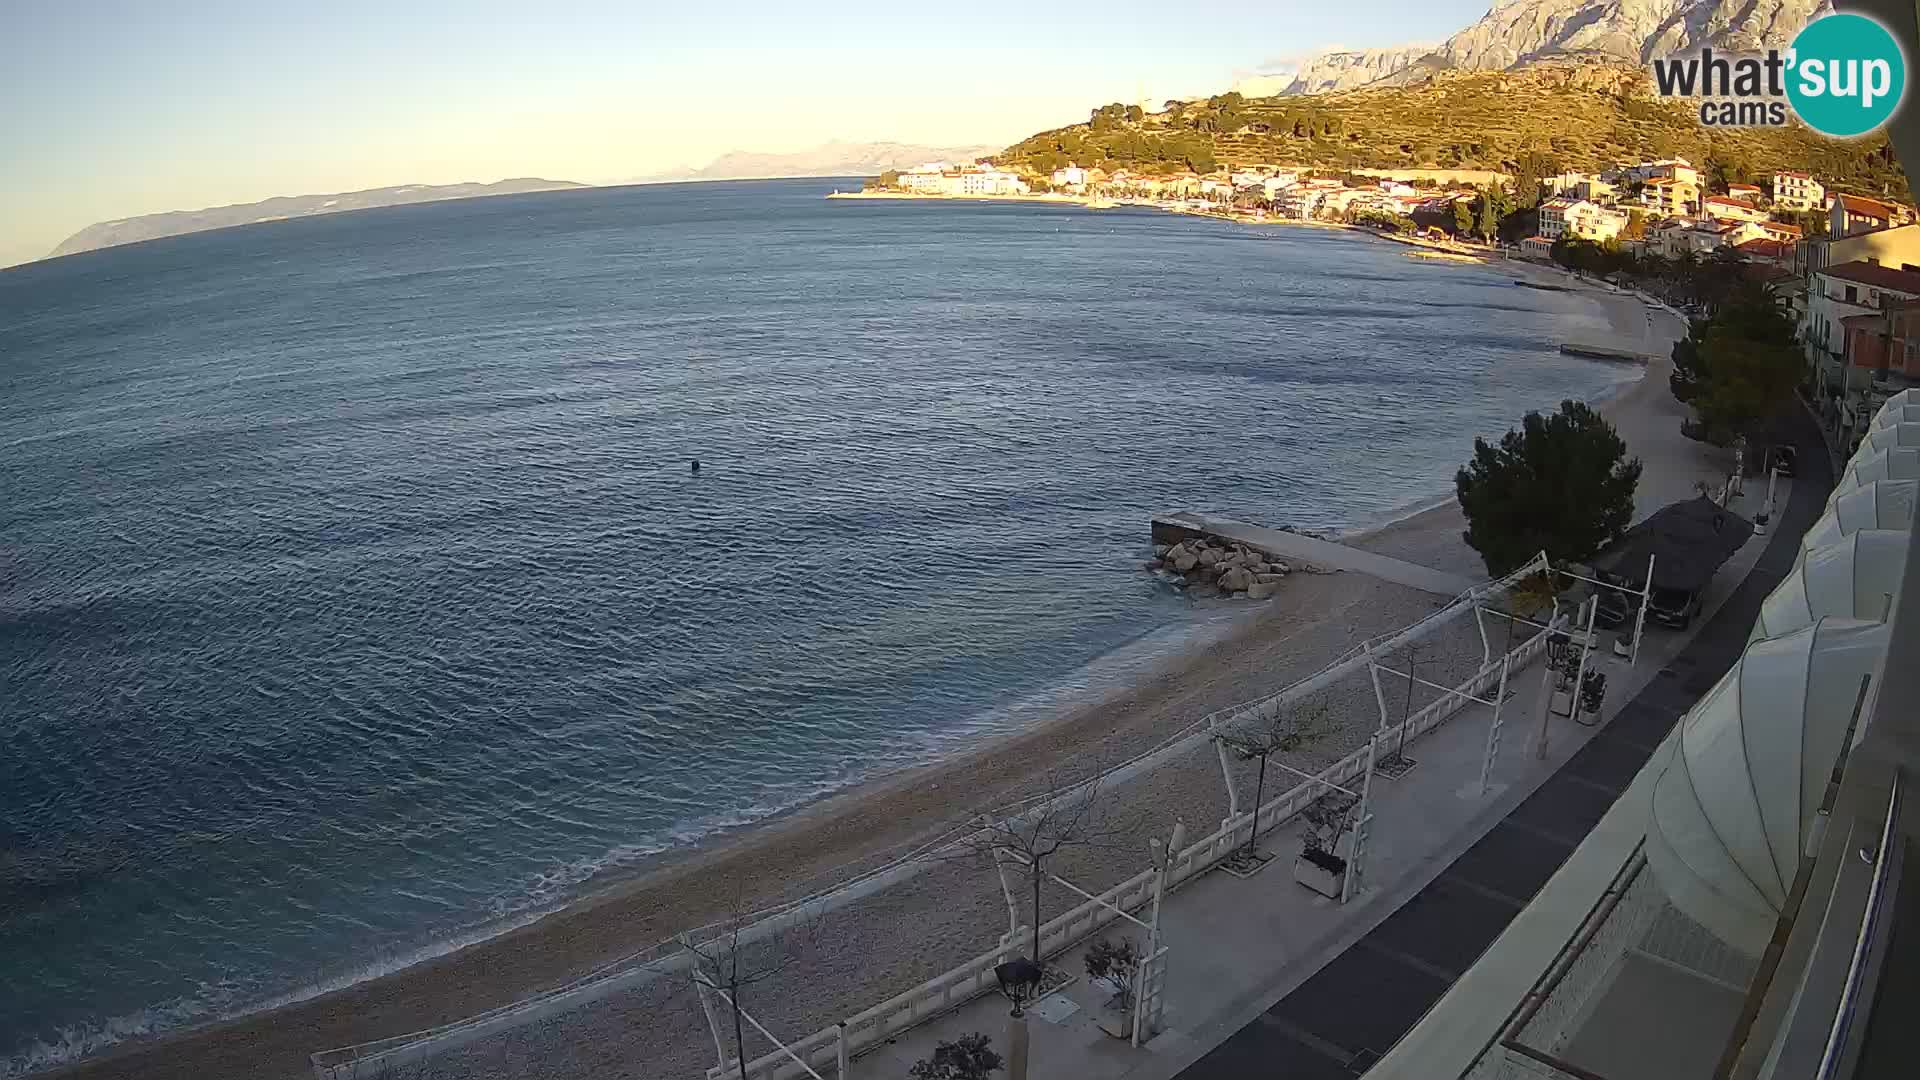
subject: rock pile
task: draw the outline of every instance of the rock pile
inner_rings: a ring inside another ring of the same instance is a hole
[[[1197,596],[1228,594],[1237,598],[1264,599],[1272,596],[1291,569],[1286,563],[1270,560],[1265,554],[1242,545],[1214,538],[1202,537],[1171,545],[1156,545],[1153,550],[1155,557],[1146,564],[1147,569],[1170,576],[1177,587],[1186,588]]]

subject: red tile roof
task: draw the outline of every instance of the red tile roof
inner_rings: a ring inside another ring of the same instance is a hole
[[[1862,261],[1853,261],[1828,268],[1818,272],[1825,276],[1867,285],[1877,288],[1920,296],[1920,272],[1902,270]]]
[[[1744,254],[1755,258],[1776,259],[1791,255],[1794,249],[1792,245],[1779,241],[1763,238],[1753,238],[1735,245],[1737,250]]]
[[[1890,220],[1893,214],[1892,207],[1877,200],[1843,193],[1836,193],[1834,197],[1842,204],[1848,214],[1852,215],[1867,216]]]

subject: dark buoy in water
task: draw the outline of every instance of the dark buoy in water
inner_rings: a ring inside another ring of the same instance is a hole
[[[697,459],[690,459],[690,472],[697,474],[701,468],[701,462]]]

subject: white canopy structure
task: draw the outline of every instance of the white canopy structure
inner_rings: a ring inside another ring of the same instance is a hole
[[[1882,624],[1826,619],[1787,635],[1751,644],[1740,661],[1691,709],[1657,755],[1662,769],[1652,792],[1645,847],[1649,867],[1671,903],[1729,945],[1757,957],[1766,946],[1795,879],[1802,854],[1811,848],[1817,814],[1846,736],[1864,678],[1873,672],[1885,650],[1888,628]]]
[[[1872,455],[1886,449],[1920,447],[1920,422],[1891,423],[1872,429],[1866,434],[1854,456],[1858,458]]]
[[[1920,479],[1920,448],[1901,448],[1897,447],[1870,454],[1858,454],[1844,469],[1829,500],[1829,505],[1840,496],[1873,481],[1892,479],[1899,480]]]
[[[1898,594],[1912,533],[1902,530],[1867,529],[1855,532],[1837,542],[1803,552],[1794,569],[1766,599],[1750,634],[1749,642],[1780,636],[1807,627],[1826,617],[1883,621]]]
[[[1870,430],[1877,430],[1884,427],[1901,424],[1920,422],[1920,402],[1897,405],[1890,402],[1877,413],[1870,426]]]
[[[1802,538],[1802,553],[1833,543],[1861,529],[1910,529],[1914,521],[1916,504],[1920,504],[1920,480],[1883,480],[1867,484],[1832,499],[1825,513]]]
[[[1889,423],[1905,422],[1920,420],[1920,391],[1909,389],[1891,395],[1876,413],[1871,426],[1877,428]],[[1912,414],[1907,410],[1916,410]]]

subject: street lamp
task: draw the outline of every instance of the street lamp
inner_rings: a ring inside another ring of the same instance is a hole
[[[994,970],[1001,992],[1013,1004],[1012,1017],[1023,1017],[1023,1006],[1035,996],[1042,980],[1043,970],[1039,964],[1029,959],[1022,957],[997,965]]]

